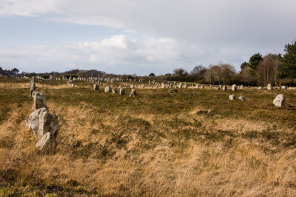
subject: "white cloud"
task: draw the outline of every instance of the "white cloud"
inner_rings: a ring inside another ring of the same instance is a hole
[[[133,32],[137,40],[129,39],[123,35],[117,35],[105,40],[97,42],[89,41],[81,42],[75,46],[65,47],[47,48],[37,49],[42,51],[40,58],[48,65],[53,63],[63,65],[89,65],[94,64],[105,65],[106,71],[116,72],[116,67],[121,73],[125,71],[142,73],[147,70],[157,68],[159,73],[171,71],[175,67],[184,67],[188,69],[192,66],[200,63],[206,65],[222,61],[231,63],[238,67],[240,63],[255,53],[259,52],[263,54],[269,52],[282,53],[284,45],[296,39],[296,26],[292,24],[296,19],[296,14],[295,10],[296,4],[295,0],[239,0],[210,0],[206,1],[198,0],[170,1],[166,0],[143,0],[139,1],[131,0],[41,0],[0,0],[0,16],[15,15],[36,17],[41,16],[54,21],[87,25],[101,25],[119,29],[123,32]],[[33,55],[23,55],[19,54],[18,59],[22,56],[24,61],[34,60]],[[23,48],[19,48],[14,51],[10,51],[10,54],[22,53]],[[9,54],[3,57],[3,48],[1,57],[8,60]],[[38,47],[30,47],[34,52]],[[50,58],[50,54],[56,57]],[[12,62],[17,60],[9,59]]]

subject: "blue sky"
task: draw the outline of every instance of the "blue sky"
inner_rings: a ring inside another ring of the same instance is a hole
[[[22,71],[35,72],[65,71],[71,69],[93,69],[102,70],[109,73],[146,75],[150,73],[163,74],[171,72],[176,68],[181,67],[191,71],[195,65],[202,65],[206,66],[221,62],[233,64],[238,71],[241,63],[248,60],[250,56],[258,52],[264,55],[268,53],[284,53],[284,45],[296,41],[296,26],[292,24],[296,19],[296,2],[292,0],[284,0],[280,1],[272,0],[240,0],[211,0],[207,1],[193,0],[174,1],[164,0],[83,0],[0,0],[0,66],[7,69],[18,68]]]

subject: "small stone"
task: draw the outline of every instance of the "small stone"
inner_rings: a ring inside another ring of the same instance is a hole
[[[267,90],[272,90],[273,89],[271,84],[268,84],[267,86]]]
[[[120,90],[119,94],[121,95],[125,95],[125,89],[124,88],[120,88]]]
[[[97,84],[93,84],[93,89],[95,90],[99,90],[99,86]]]
[[[232,91],[236,91],[237,89],[237,87],[234,83],[232,86]]]
[[[230,101],[231,100],[235,100],[236,98],[234,94],[230,95],[229,96]]]
[[[274,100],[273,99],[273,104],[278,107],[283,107],[285,103],[285,98],[283,94],[278,94]]]
[[[34,91],[32,94],[33,98],[33,103],[34,101],[32,108],[34,110],[39,109],[44,107],[47,108],[46,103],[46,98],[44,94]]]
[[[246,101],[246,98],[244,96],[240,96],[239,99],[239,100],[243,101]]]
[[[112,92],[112,88],[110,86],[106,86],[108,87],[105,87],[104,91],[105,93]]]
[[[130,98],[132,96],[136,97],[134,96],[137,96],[136,90],[134,89],[132,89],[130,95],[129,94]]]

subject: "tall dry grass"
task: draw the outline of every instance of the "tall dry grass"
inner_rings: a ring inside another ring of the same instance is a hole
[[[241,94],[247,95],[252,102],[242,103],[232,103],[222,99],[228,94],[210,90],[182,90],[178,93],[171,94],[164,90],[139,90],[139,96],[135,98],[91,91],[87,85],[75,88],[61,86],[39,85],[38,91],[44,92],[48,99],[48,109],[59,117],[60,125],[57,140],[58,145],[55,153],[48,155],[39,154],[35,147],[36,142],[30,130],[25,128],[25,118],[30,115],[32,102],[26,87],[14,83],[12,86],[0,86],[2,102],[10,101],[7,111],[0,124],[0,195],[44,195],[49,194],[59,196],[63,195],[76,196],[211,196],[296,196],[296,148],[295,127],[293,127],[293,118],[287,116],[296,115],[292,106],[280,110],[268,104],[269,92],[258,95],[256,90],[245,90]],[[291,105],[296,104],[293,92],[289,92],[287,100]],[[274,118],[269,115],[274,114],[277,109],[278,118]],[[256,104],[255,97],[261,101]],[[259,116],[253,111],[257,108]],[[247,109],[242,108],[252,109],[249,114]]]

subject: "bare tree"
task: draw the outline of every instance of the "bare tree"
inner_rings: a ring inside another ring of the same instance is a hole
[[[257,70],[257,77],[259,84],[263,85],[267,85],[268,83],[275,84],[277,83],[277,79],[276,74],[278,68],[280,64],[280,57],[279,55],[269,54],[265,56],[264,56],[263,60],[259,63]]]

